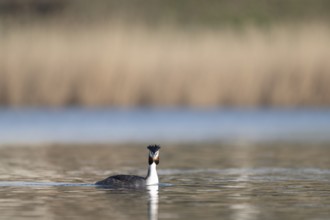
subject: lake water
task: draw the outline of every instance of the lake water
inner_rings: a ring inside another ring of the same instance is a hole
[[[111,189],[97,188],[93,183],[110,175],[122,173],[129,174],[145,175],[147,170],[147,151],[144,145],[136,144],[76,145],[21,146],[19,147],[7,146],[0,147],[0,219],[193,219],[272,219],[329,219],[330,213],[330,144],[305,144],[263,143],[247,145],[222,143],[202,144],[170,144],[162,146],[158,169],[161,185],[157,187],[145,189]]]
[[[67,109],[63,110],[33,109],[14,110],[10,109],[0,109],[0,219],[192,219],[234,219],[330,219],[330,110],[199,110],[179,109],[157,110],[144,109],[126,110],[104,109]],[[134,174],[144,176],[147,171],[147,155],[146,144],[162,144],[160,164],[158,168],[161,185],[144,189],[106,189],[96,187],[93,183],[110,175],[121,174]]]
[[[223,141],[246,142],[282,140],[288,141],[330,141],[330,110],[305,109],[279,110],[251,110],[225,109],[203,110],[179,109],[135,109],[131,110],[105,109],[85,109],[73,108],[56,110],[46,109],[0,109],[0,144],[17,144],[64,143],[81,143],[136,142],[186,142]]]

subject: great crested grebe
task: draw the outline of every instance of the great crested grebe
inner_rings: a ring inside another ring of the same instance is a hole
[[[160,146],[158,145],[150,145],[147,147],[149,150],[149,157],[148,161],[149,165],[148,172],[146,177],[142,177],[133,175],[119,175],[111,176],[103,180],[96,182],[96,185],[110,187],[142,187],[152,185],[157,185],[159,182],[156,167],[159,163],[159,152]]]

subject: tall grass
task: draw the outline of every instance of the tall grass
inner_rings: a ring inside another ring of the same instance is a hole
[[[131,25],[113,22],[105,25],[97,25],[69,27],[59,24],[27,26],[11,26],[1,29],[0,36],[0,105],[5,106],[64,106],[71,105],[96,106],[193,106],[198,107],[231,106],[330,106],[330,29],[325,25],[315,23],[296,26],[278,25],[268,29],[261,29],[250,26],[240,29],[221,29],[213,30],[200,28],[185,30],[169,26],[154,28],[138,24]]]

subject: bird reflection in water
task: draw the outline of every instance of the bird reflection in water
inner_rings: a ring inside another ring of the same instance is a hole
[[[158,195],[159,185],[148,185],[147,188],[149,196],[148,207],[148,219],[151,220],[157,220],[158,218],[158,205],[159,199]]]

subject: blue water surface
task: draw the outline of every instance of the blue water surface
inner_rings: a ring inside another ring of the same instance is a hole
[[[276,140],[309,141],[330,141],[330,109],[262,109],[258,110],[236,109],[220,109],[204,110],[182,109],[97,109],[70,108],[68,109],[0,109],[0,144],[35,143],[77,143],[96,142],[100,143],[109,142],[159,142],[222,141],[272,141]]]

